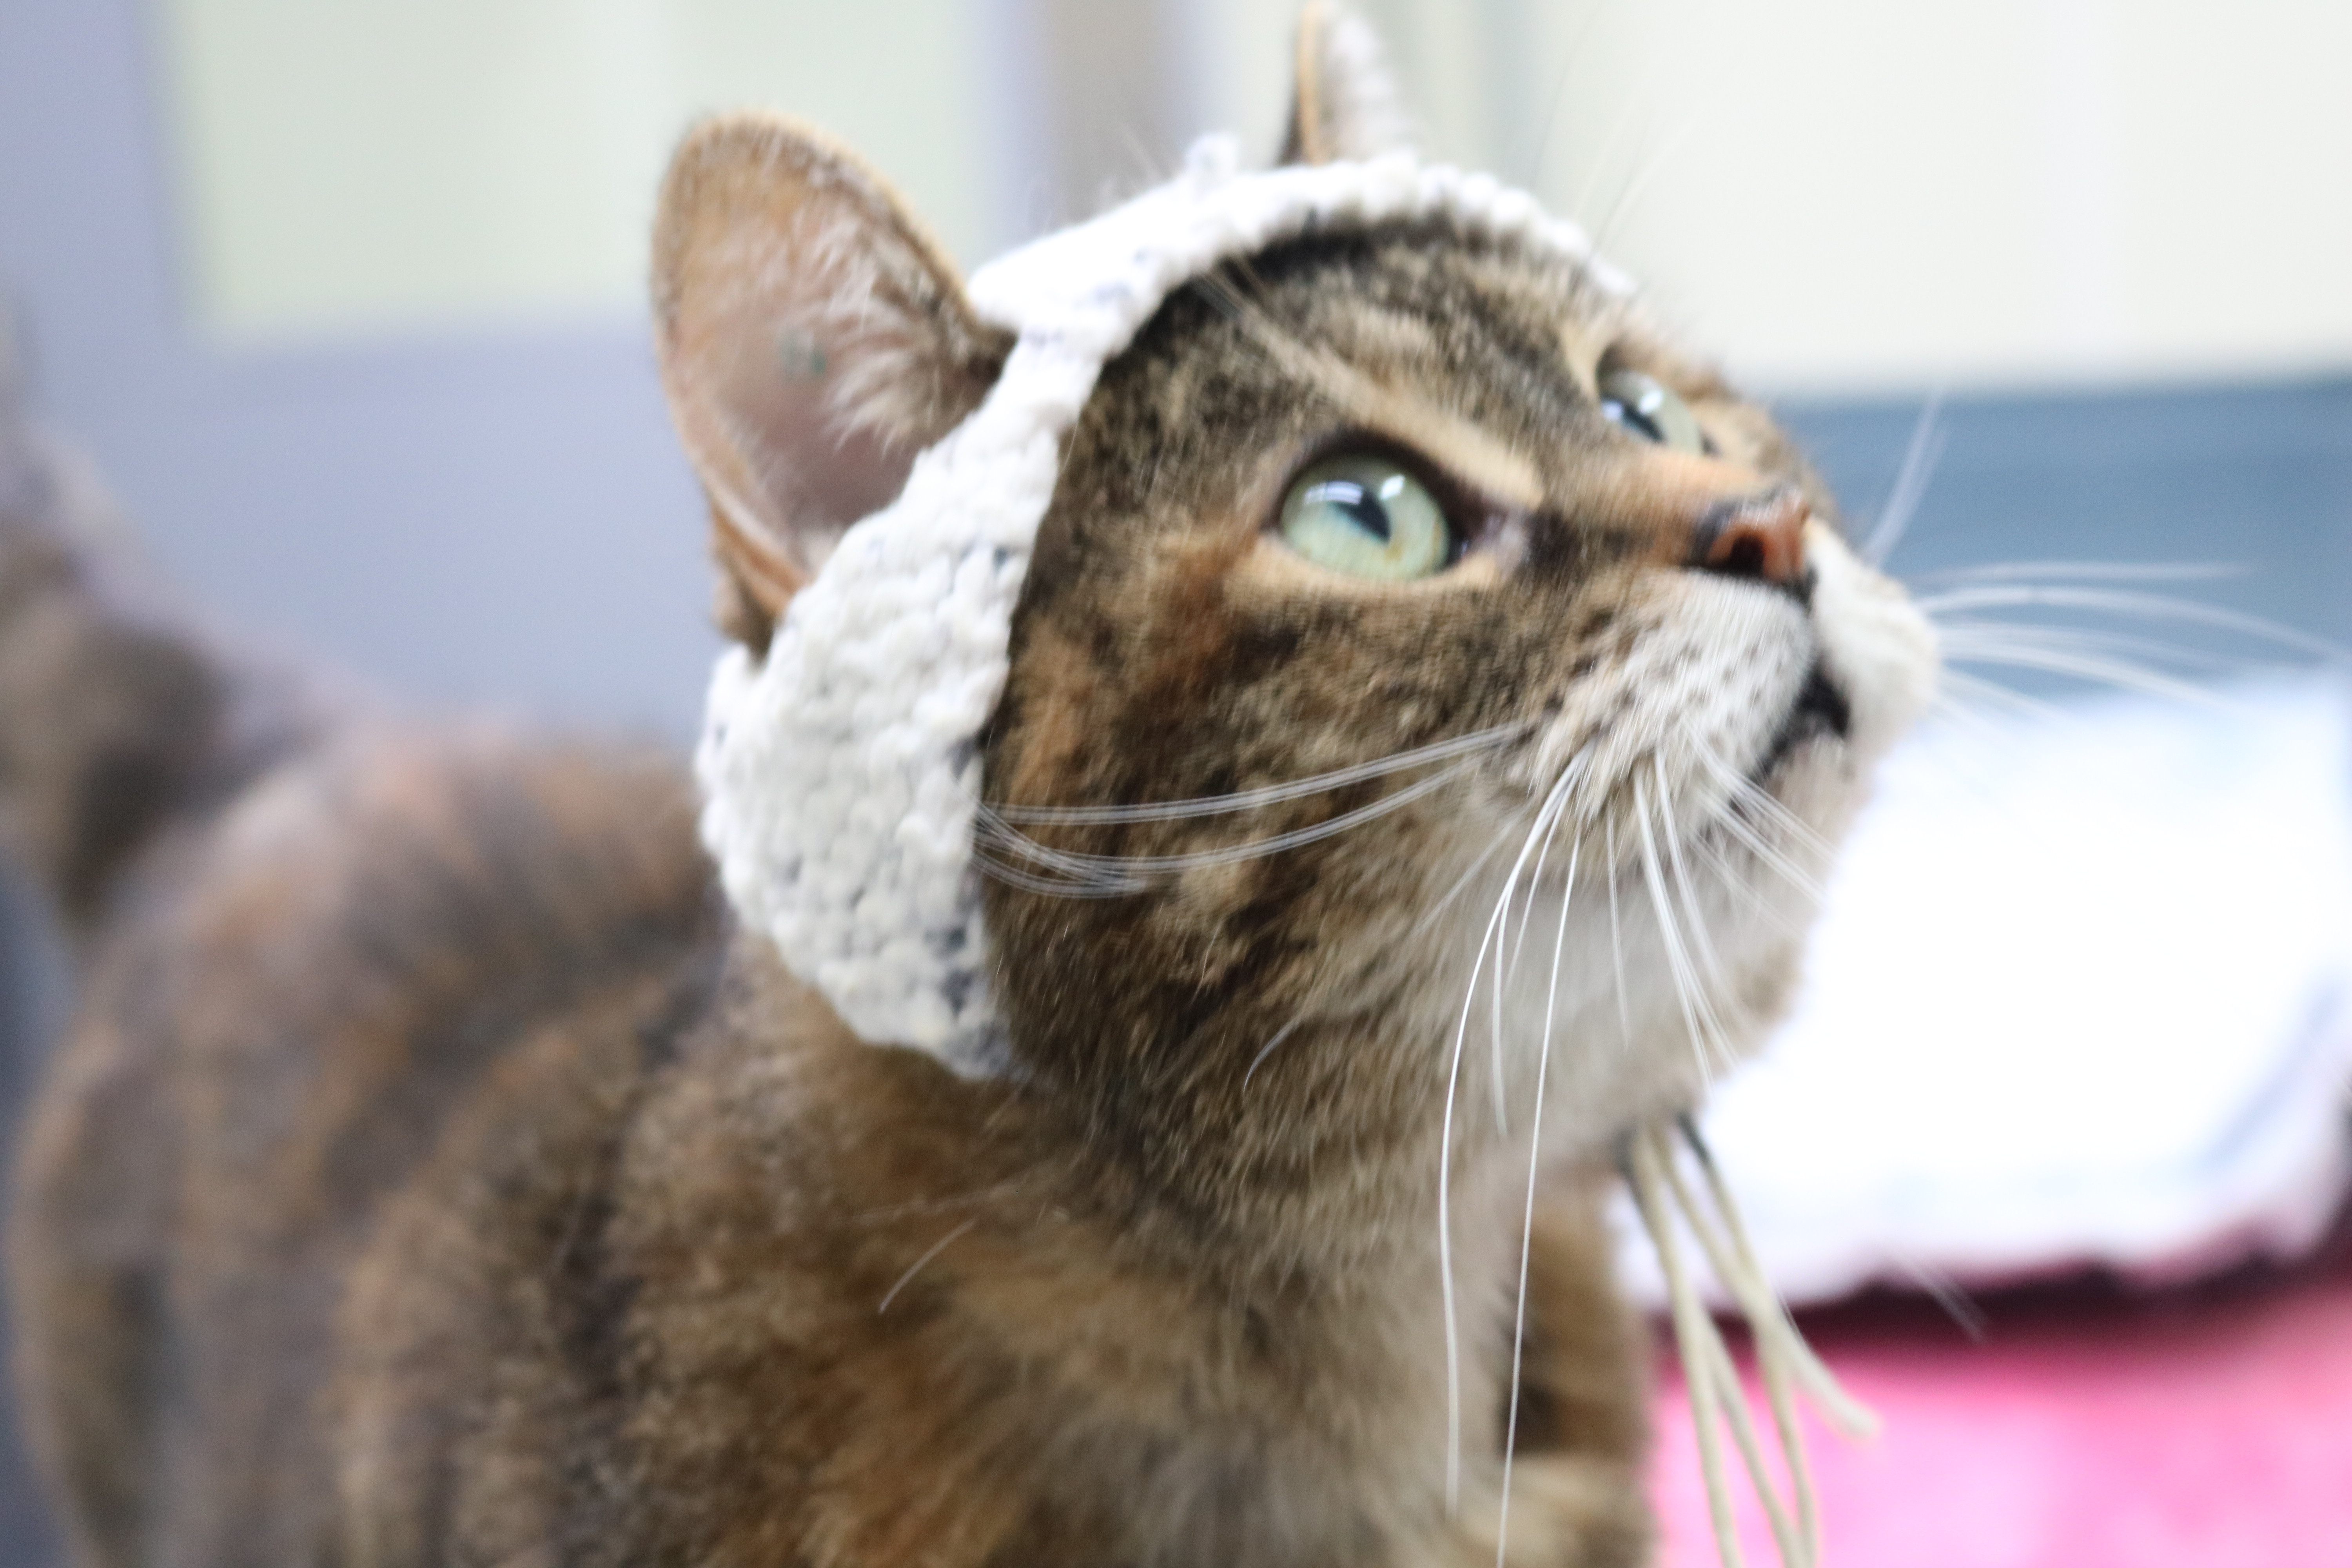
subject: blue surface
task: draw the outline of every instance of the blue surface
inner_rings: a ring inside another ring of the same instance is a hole
[[[1887,563],[1896,574],[1929,588],[1952,570],[2015,560],[2210,564],[2231,569],[2224,575],[2136,586],[2275,621],[2314,638],[2352,643],[2352,376],[2291,382],[1948,399],[1937,415],[1943,447],[1913,521]],[[1841,493],[1855,536],[1864,536],[1890,494],[1922,409],[1916,400],[1864,403],[1789,401],[1780,411]],[[2260,644],[2179,623],[2126,623],[2100,621],[2191,647],[2260,655]],[[2025,679],[2019,683],[2043,691],[2051,683]]]

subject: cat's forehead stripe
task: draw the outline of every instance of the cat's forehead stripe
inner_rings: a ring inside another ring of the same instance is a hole
[[[1535,463],[1475,422],[1412,391],[1376,378],[1326,346],[1306,342],[1255,310],[1239,318],[1255,342],[1288,374],[1314,385],[1367,430],[1423,451],[1495,501],[1531,510],[1542,506],[1546,493]]]

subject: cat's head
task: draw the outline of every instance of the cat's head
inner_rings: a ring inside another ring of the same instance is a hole
[[[804,765],[824,745],[873,770],[932,731],[971,731],[949,776],[986,803],[963,816],[996,1063],[1071,1096],[1110,1146],[1171,1184],[1299,1184],[1375,1148],[1424,1143],[1448,1105],[1524,1102],[1546,1060],[1562,1146],[1589,1155],[1632,1121],[1689,1104],[1711,1072],[1752,1048],[1790,986],[1813,885],[1881,753],[1924,704],[1936,660],[1924,620],[1842,541],[1832,498],[1764,412],[1659,338],[1617,277],[1518,197],[1471,181],[1441,200],[1353,195],[1354,169],[1433,178],[1374,144],[1393,117],[1360,35],[1345,23],[1307,36],[1288,154],[1345,190],[1307,216],[1167,279],[1055,416],[1054,368],[1093,318],[1037,307],[1039,290],[1134,289],[1134,223],[973,292],[868,170],[811,132],[772,118],[719,121],[688,142],[667,184],[656,268],[665,372],[680,429],[712,500],[726,626],[747,646],[724,674],[704,765],[730,894],[822,990],[861,984],[759,880],[841,878],[810,834],[760,859],[740,847],[793,809],[792,789],[830,791],[840,833],[922,850],[940,803],[918,782],[904,814]],[[1046,482],[1033,532],[925,560],[908,512],[1007,506],[1044,430]],[[809,676],[846,644],[867,664],[950,671],[955,690],[905,692],[909,721],[857,675]],[[1176,226],[1255,179],[1277,204],[1307,184],[1195,167],[1167,199]],[[895,498],[895,544],[844,531]],[[1000,589],[1010,627],[961,620]],[[975,677],[953,647],[1001,646]],[[742,730],[791,728],[789,742],[751,746]]]

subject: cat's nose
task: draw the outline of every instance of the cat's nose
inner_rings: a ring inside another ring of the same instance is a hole
[[[1811,510],[1806,496],[1793,487],[1779,487],[1762,495],[1723,500],[1707,509],[1693,531],[1685,564],[1695,569],[1782,587],[1799,586],[1805,574],[1804,528]]]

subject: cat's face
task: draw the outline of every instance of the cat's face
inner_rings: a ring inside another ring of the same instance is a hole
[[[988,979],[1024,1078],[1074,1110],[1107,1157],[1202,1215],[1262,1213],[1268,1194],[1304,1206],[1292,1237],[1370,1233],[1328,1220],[1423,1212],[1397,1199],[1396,1172],[1436,1173],[1438,1145],[1475,1154],[1546,1089],[1546,1135],[1564,1156],[1601,1157],[1628,1125],[1694,1103],[1709,1074],[1752,1049],[1790,988],[1814,885],[1881,752],[1926,700],[1936,658],[1925,621],[1840,541],[1829,499],[1765,414],[1662,347],[1621,295],[1558,251],[1429,220],[1290,239],[1180,288],[1108,365],[1069,433],[1013,618],[1008,680],[980,740]],[[656,247],[656,300],[673,411],[712,500],[730,628],[761,653],[778,615],[856,519],[987,395],[1012,344],[968,306],[953,271],[869,172],[804,127],[748,116],[698,132],[672,167]],[[1360,156],[1360,103],[1302,79],[1292,147],[1301,157]]]
[[[1827,495],[1763,413],[1659,348],[1618,299],[1561,258],[1423,227],[1287,243],[1179,294],[1108,369],[1072,437],[1016,618],[1011,679],[987,742],[987,799],[1013,808],[987,853],[1013,876],[990,892],[989,925],[1014,1045],[1034,1072],[1077,1085],[1139,1148],[1194,1143],[1205,1104],[1228,1120],[1280,1105],[1292,1131],[1344,1099],[1399,1100],[1434,1121],[1444,1082],[1482,1096],[1496,1059],[1517,1100],[1549,1035],[1563,1142],[1587,1154],[1633,1116],[1691,1101],[1706,1070],[1751,1048],[1791,980],[1811,878],[1861,795],[1866,767],[1922,702],[1935,657],[1924,622],[1839,542]],[[1492,742],[1414,767],[1231,812],[1090,824],[1043,821],[1020,807],[1116,807],[1237,795],[1480,735]],[[1131,878],[1116,898],[1054,889],[1034,845]],[[1282,834],[1312,838],[1272,854],[1250,851]]]

